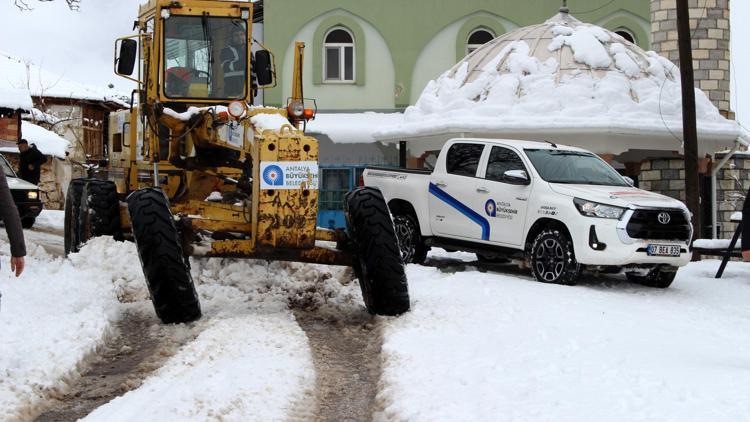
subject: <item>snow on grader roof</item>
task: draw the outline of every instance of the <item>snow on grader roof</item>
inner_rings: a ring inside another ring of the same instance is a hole
[[[4,52],[0,51],[0,101],[0,106],[7,102],[12,105],[16,102],[6,100],[13,97],[7,94],[6,91],[23,91],[26,95],[70,99],[89,100],[115,103],[123,107],[129,107],[129,95],[109,88],[85,84],[72,80],[31,63],[27,63],[22,60]],[[23,103],[24,107],[16,107],[29,111],[32,107],[27,103]],[[27,101],[31,103],[31,97]]]
[[[482,46],[435,80],[427,85],[416,104],[405,111],[403,124],[374,133],[376,140],[395,140],[462,132],[490,134],[510,131],[583,132],[590,131],[628,133],[634,136],[655,135],[663,137],[682,131],[680,73],[676,65],[652,51],[647,52],[616,34],[600,27],[582,22],[562,11],[544,23],[521,28],[499,37]],[[695,89],[699,136],[731,143],[739,137],[749,138],[738,124],[723,117],[702,91]],[[676,150],[682,146],[673,139],[667,147]]]

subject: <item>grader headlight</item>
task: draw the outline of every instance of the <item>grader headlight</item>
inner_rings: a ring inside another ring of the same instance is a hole
[[[301,118],[303,115],[305,110],[304,109],[304,105],[302,101],[291,101],[288,106],[288,110],[289,114],[295,118]]]
[[[244,103],[240,101],[234,101],[228,104],[228,112],[234,119],[238,120],[244,115],[246,111],[246,107]]]

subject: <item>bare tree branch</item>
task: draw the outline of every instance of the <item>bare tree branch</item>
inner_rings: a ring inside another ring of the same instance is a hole
[[[14,5],[22,11],[30,11],[35,9],[29,5],[31,0],[14,0]],[[65,0],[70,10],[76,11],[80,10],[80,4],[81,0]],[[41,2],[50,2],[56,0],[35,0]]]

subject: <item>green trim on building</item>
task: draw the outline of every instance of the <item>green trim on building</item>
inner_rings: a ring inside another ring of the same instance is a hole
[[[462,60],[466,55],[466,48],[469,35],[476,29],[486,29],[493,33],[497,37],[507,32],[506,28],[500,21],[489,16],[475,16],[468,19],[461,27],[456,38],[456,62]]]
[[[611,31],[615,31],[621,29],[626,29],[634,35],[636,44],[645,50],[650,50],[650,34],[643,29],[643,24],[649,25],[648,20],[643,20],[638,16],[622,9],[616,15],[610,18],[605,18],[599,21],[599,25]]]
[[[366,41],[362,27],[353,18],[343,15],[331,16],[322,21],[315,32],[312,49],[308,50],[313,56],[313,84],[318,85],[323,84],[323,54],[324,36],[332,29],[338,27],[343,27],[351,32],[354,38],[355,60],[355,84],[361,86],[365,84],[365,74],[366,70],[365,61],[365,55]]]

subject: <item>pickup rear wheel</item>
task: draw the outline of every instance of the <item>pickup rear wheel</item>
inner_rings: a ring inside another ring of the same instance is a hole
[[[161,189],[154,188],[138,189],[127,198],[128,210],[132,226],[133,235],[152,301],[157,315],[163,323],[182,323],[198,320],[201,316],[201,310],[198,296],[182,248],[179,235],[169,205],[169,201]]]
[[[538,281],[548,283],[568,285],[575,285],[581,273],[581,266],[577,262],[575,258],[572,242],[567,235],[558,230],[545,230],[540,233],[533,242],[530,255],[531,268],[534,278]]]
[[[660,288],[667,288],[671,285],[675,278],[677,273],[677,267],[669,267],[665,268],[661,267],[655,267],[649,271],[646,275],[640,275],[626,272],[626,276],[629,281],[649,287]]]
[[[393,222],[399,248],[401,252],[401,258],[405,264],[412,263],[421,264],[425,261],[429,247],[424,244],[418,225],[413,217],[409,215],[394,215]]]
[[[387,205],[380,191],[369,187],[364,187],[348,192],[345,199],[345,213],[348,229],[354,248],[354,271],[359,281],[367,311],[372,314],[385,315],[398,315],[408,311],[410,306],[407,281],[395,231]]]

